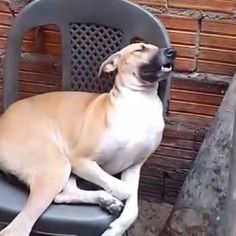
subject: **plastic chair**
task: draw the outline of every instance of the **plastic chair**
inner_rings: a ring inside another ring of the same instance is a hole
[[[113,83],[112,79],[103,80],[97,78],[97,72],[101,63],[110,55],[125,46],[131,43],[134,38],[139,38],[156,45],[160,47],[169,47],[170,43],[165,29],[158,19],[137,5],[125,0],[35,0],[29,4],[21,11],[12,24],[9,34],[6,51],[4,77],[4,109],[17,100],[18,96],[18,86],[19,66],[22,40],[26,32],[35,27],[51,24],[57,25],[61,31],[63,55],[62,58],[63,63],[62,90],[76,90],[101,93],[109,91]],[[36,224],[34,230],[46,233],[88,236],[97,236],[102,234],[116,217],[102,211],[98,206],[78,205],[60,205],[52,204],[48,209],[40,218]],[[9,182],[3,175],[0,175],[0,222],[5,223],[9,223],[19,212],[22,208],[27,198],[27,192],[22,190],[18,184]],[[170,79],[160,83],[159,93],[166,111],[169,94],[170,84]]]

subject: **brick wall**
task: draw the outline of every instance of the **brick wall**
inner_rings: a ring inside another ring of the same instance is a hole
[[[235,56],[236,38],[235,0],[216,0],[208,1],[202,0],[198,1],[188,0],[180,0],[156,1],[152,0],[148,1],[137,0],[138,3],[143,4],[151,11],[160,18],[165,25],[169,33],[170,38],[173,45],[178,50],[177,70],[193,72],[194,71],[204,73],[214,73],[224,75],[231,75],[234,73],[236,66]]]
[[[173,203],[176,197],[184,179],[196,156],[205,134],[220,104],[232,75],[234,74],[236,67],[235,53],[236,41],[236,35],[235,0],[214,0],[210,1],[202,0],[197,1],[189,0],[136,0],[141,4],[159,18],[165,26],[169,34],[171,40],[172,46],[177,49],[177,54],[176,73],[173,78],[169,108],[169,121],[167,125],[162,144],[157,151],[145,165],[143,169],[141,181],[140,196],[149,199],[155,200],[158,198]]]
[[[209,1],[201,0],[197,1],[189,0],[137,0],[136,2],[142,5],[160,19],[166,27],[173,46],[177,49],[178,55],[176,65],[176,72],[173,76],[169,114],[163,141],[160,147],[143,168],[140,186],[140,197],[155,200],[163,200],[173,203],[188,171],[198,151],[207,129],[215,114],[227,88],[228,83],[236,68],[236,29],[235,6],[236,0],[213,0]],[[60,90],[61,80],[61,58],[60,32],[53,26],[47,26],[27,33],[22,48],[22,58],[20,70],[20,98],[50,91]],[[8,31],[15,14],[19,9],[15,10],[14,4],[9,8],[7,1],[0,1],[0,57],[4,58],[4,50]],[[2,74],[0,69],[0,102],[2,97]],[[11,3],[19,3],[27,0],[18,0]]]

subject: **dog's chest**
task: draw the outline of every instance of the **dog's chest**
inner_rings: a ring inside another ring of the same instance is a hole
[[[157,147],[161,141],[164,124],[162,112],[162,105],[158,97],[151,98],[135,97],[132,99],[125,99],[117,103],[111,118],[111,123],[102,140],[99,152],[100,154],[100,163],[106,171],[113,174],[117,173],[138,162],[143,159],[147,158]]]

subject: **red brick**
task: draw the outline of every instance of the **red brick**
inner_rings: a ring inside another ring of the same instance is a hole
[[[42,37],[43,41],[47,42],[48,43],[60,44],[61,42],[61,36],[59,32],[56,32],[47,30],[43,30],[42,33]]]
[[[0,26],[0,37],[3,38],[7,38],[9,30],[9,26],[1,25]]]
[[[235,73],[236,69],[236,64],[231,64],[223,63],[212,61],[198,60],[197,69],[198,72],[209,73],[217,74],[228,75],[233,75]]]
[[[12,23],[13,17],[10,13],[6,13],[1,11],[1,7],[0,9],[0,24],[5,25],[10,25]]]
[[[52,85],[56,85],[60,84],[60,80],[57,75],[51,74],[47,74],[32,72],[20,71],[20,81],[28,82],[39,83],[37,84]]]
[[[189,79],[182,79],[178,77],[173,77],[172,83],[171,84],[171,88],[176,90],[180,90],[189,91],[197,93],[203,93],[208,94],[219,95],[224,96],[225,92],[228,88],[228,83],[226,82],[205,81],[201,81]]]
[[[158,17],[165,26],[167,29],[178,30],[193,32],[195,32],[197,31],[199,27],[198,23],[198,19],[194,17],[173,16],[169,15],[159,15]]]
[[[199,148],[199,146],[200,142],[196,142],[196,143],[192,140],[186,140],[177,138],[172,136],[173,137],[164,136],[162,140],[161,145],[166,146],[177,148],[185,149],[190,150],[194,150],[195,147]]]
[[[195,57],[195,48],[194,46],[190,46],[186,45],[187,46],[175,44],[173,42],[172,47],[174,47],[177,51],[177,53],[178,57],[193,58]]]
[[[20,69],[25,72],[31,72],[40,73],[48,75],[53,74],[59,75],[61,72],[61,68],[60,64],[61,62],[56,58],[51,58],[53,57],[47,58],[45,58],[36,54],[28,54],[24,55],[22,61],[21,59]]]
[[[194,71],[196,67],[196,55],[195,50],[197,39],[197,34],[199,26],[198,21],[198,19],[193,17],[174,16],[164,15],[160,15],[159,18],[166,28],[168,32],[172,45],[177,51],[177,58],[176,65],[175,69],[181,71]]]
[[[196,68],[196,61],[195,59],[183,58],[177,57],[175,66],[175,70],[180,71],[187,71],[191,72],[195,70]]]
[[[236,20],[204,20],[202,21],[201,30],[202,32],[207,33],[217,34],[224,35],[236,35]]]
[[[235,71],[236,67],[236,20],[203,20],[201,29],[200,38],[200,44],[198,61],[197,66],[199,72],[212,73],[227,75],[233,75]]]
[[[236,63],[236,51],[223,49],[203,47],[201,47],[199,55],[199,59],[205,60],[216,61],[222,62],[225,63]]]
[[[134,2],[141,4],[152,6],[162,6],[167,7],[167,0],[135,0]]]
[[[217,110],[218,110],[218,106],[210,105],[206,104],[192,103],[188,101],[181,101],[171,100],[169,104],[170,110],[173,111],[189,113],[202,115],[213,116],[214,116]]]
[[[9,6],[8,8],[8,3],[5,1],[0,1],[0,11],[3,12],[7,13],[11,13]]]
[[[173,89],[172,87],[171,92],[171,100],[183,101],[187,102],[204,104],[211,105],[219,106],[222,100],[223,96],[218,94],[205,93],[179,89]]]
[[[169,0],[168,5],[169,7],[184,8],[193,9],[197,9],[209,11],[226,12],[233,12],[234,6],[234,0],[196,0]]]
[[[56,91],[60,90],[61,89],[54,85],[48,85],[36,83],[21,81],[19,84],[19,88],[21,93],[30,93],[36,95],[36,94],[40,94],[49,92]]]
[[[170,147],[166,147],[160,146],[158,148],[158,154],[162,156],[170,156],[179,158],[190,159],[194,159],[196,155],[196,152],[191,150],[178,149],[174,149]]]
[[[184,44],[185,45],[195,45],[196,43],[196,34],[191,32],[187,32],[174,30],[168,30],[169,36],[172,43]]]
[[[168,118],[171,122],[172,120],[175,121],[177,120],[182,122],[185,123],[192,123],[198,126],[203,127],[208,127],[210,125],[214,118],[211,116],[198,115],[189,113],[180,112],[170,111],[168,117]]]
[[[35,40],[29,40],[27,39],[23,41],[22,50],[24,52],[40,53],[50,55],[57,56],[61,55],[61,48],[60,44],[52,43],[47,43],[43,41],[43,42],[40,48],[38,48],[38,46]],[[4,49],[6,45],[6,40],[8,40],[4,37],[1,37],[0,35],[0,49]]]

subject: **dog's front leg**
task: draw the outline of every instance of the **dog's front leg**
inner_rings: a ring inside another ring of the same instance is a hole
[[[59,194],[58,194],[54,200],[54,202],[59,203],[85,203],[98,204],[104,209],[108,211],[112,214],[114,214],[118,213],[122,210],[123,206],[123,203],[114,197],[110,194],[103,190],[94,190],[96,191],[88,190],[84,190],[79,188],[76,183],[76,179],[73,177],[71,177],[63,191]]]
[[[126,200],[131,194],[128,184],[124,181],[114,177],[106,172],[94,161],[87,159],[80,159],[77,164],[73,164],[72,172],[76,175],[103,188],[107,192],[115,197],[121,201]]]
[[[132,191],[131,195],[130,196],[126,201],[126,203],[122,213],[120,217],[110,224],[109,228],[101,235],[104,236],[122,236],[125,232],[133,223],[136,219],[138,215],[138,190],[140,173],[141,167],[143,163],[139,163],[132,166],[126,170],[122,173],[121,179],[127,183]]]

